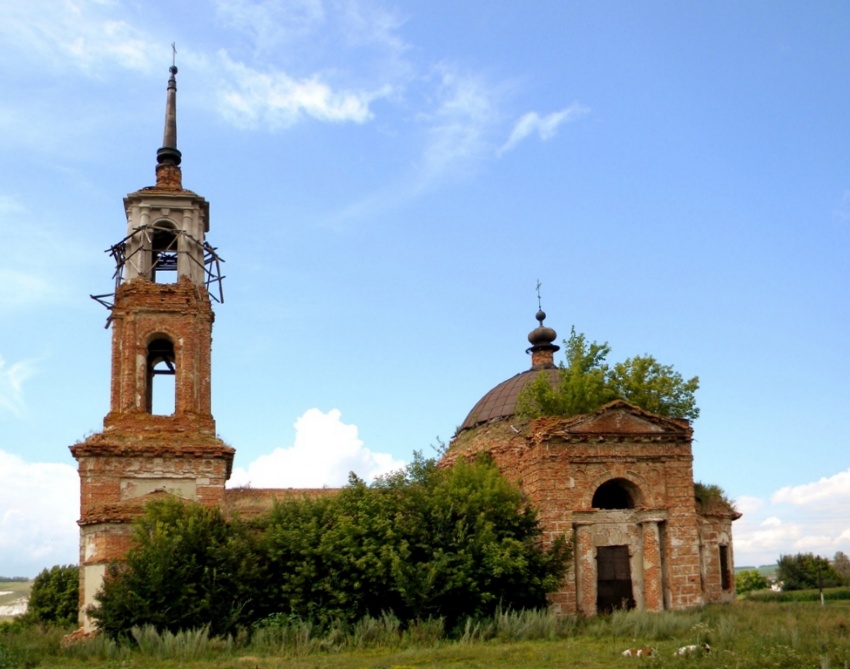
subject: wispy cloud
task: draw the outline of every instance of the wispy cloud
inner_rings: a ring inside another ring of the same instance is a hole
[[[249,484],[253,487],[338,487],[344,485],[351,471],[366,480],[403,467],[404,463],[385,453],[376,453],[365,447],[359,438],[357,426],[343,423],[340,412],[334,409],[326,413],[314,408],[305,412],[295,423],[296,435],[293,446],[275,449],[271,454],[261,456],[243,468],[235,468],[229,486],[236,486]]]
[[[537,112],[529,112],[520,117],[516,122],[508,139],[499,149],[497,153],[501,155],[513,149],[521,142],[536,132],[541,140],[546,141],[553,138],[557,134],[557,130],[562,124],[574,121],[588,114],[589,108],[579,104],[574,104],[561,110],[541,117]]]
[[[219,0],[215,2],[217,17],[224,23],[248,36],[256,49],[262,51],[277,47],[298,37],[311,34],[323,24],[326,18],[325,3],[321,0],[288,0],[284,2],[277,0],[254,1],[250,0]]]
[[[220,22],[247,36],[255,54],[262,58],[276,52],[280,55],[297,52],[301,61],[327,55],[330,50],[338,56],[340,50],[374,50],[384,63],[400,56],[408,47],[397,31],[404,22],[397,13],[378,3],[366,0],[217,0],[216,12]]]
[[[0,313],[6,312],[24,307],[33,307],[62,299],[62,291],[43,276],[34,271],[27,271],[12,269],[0,269]]]
[[[306,116],[321,121],[339,123],[349,122],[364,123],[374,117],[369,106],[374,99],[390,94],[389,88],[367,91],[334,90],[317,75],[304,79],[297,80],[280,71],[261,72],[232,60],[225,52],[220,56],[230,78],[220,92],[220,110],[223,117],[237,127],[252,128],[263,126],[273,129],[290,126]]]
[[[419,121],[426,129],[428,141],[424,149],[419,170],[419,189],[423,189],[447,178],[455,178],[469,173],[488,155],[494,130],[498,122],[498,88],[488,84],[481,76],[461,70],[445,62],[434,69],[438,82],[433,94],[436,102],[432,109],[419,115]]]
[[[418,86],[416,91],[407,91],[408,97],[417,97],[419,111],[415,116],[416,133],[410,133],[406,127],[408,149],[411,156],[409,169],[400,172],[393,183],[385,184],[348,205],[328,222],[329,227],[344,226],[353,221],[370,218],[414,200],[435,189],[472,177],[486,161],[492,159],[494,142],[499,122],[499,102],[503,92],[499,85],[494,85],[478,74],[466,71],[448,62],[441,62]]]
[[[61,228],[57,228],[12,196],[0,194],[0,236],[4,241],[3,266],[0,270],[0,314],[4,315],[19,308],[30,307],[42,307],[48,303],[57,304],[73,295],[73,281],[69,281],[68,268],[81,259],[80,241]],[[39,249],[41,253],[33,253],[33,249]]]
[[[0,35],[4,52],[12,50],[26,54],[26,59],[14,59],[23,66],[28,60],[36,60],[58,71],[73,69],[90,76],[99,77],[103,71],[116,68],[146,71],[151,67],[153,54],[162,53],[160,49],[154,47],[155,40],[119,15],[126,9],[117,3],[94,0],[76,0],[72,2],[48,2],[8,0],[0,4]]]
[[[0,410],[11,413],[17,416],[22,415],[26,407],[23,388],[25,381],[34,375],[37,371],[36,361],[28,360],[19,361],[9,366],[0,355]]]

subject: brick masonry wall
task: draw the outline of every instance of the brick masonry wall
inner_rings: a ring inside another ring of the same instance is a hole
[[[126,415],[146,411],[147,371],[147,348],[153,339],[164,336],[173,342],[176,363],[175,415],[194,417],[193,428],[202,432],[215,433],[211,413],[211,358],[212,327],[214,316],[206,289],[183,277],[175,284],[159,284],[143,279],[137,279],[122,284],[118,289],[113,310],[111,409],[104,422],[107,428],[117,426]]]
[[[687,421],[671,420],[649,414],[625,403],[614,403],[593,415],[566,419],[550,418],[531,421],[498,421],[457,434],[442,464],[449,465],[458,457],[471,457],[478,452],[488,452],[508,478],[519,484],[537,510],[547,542],[562,533],[574,541],[575,557],[562,589],[551,597],[552,606],[559,612],[593,614],[596,609],[596,550],[599,546],[628,545],[635,600],[638,607],[656,611],[663,608],[684,609],[710,601],[726,601],[728,597],[719,595],[719,572],[706,556],[718,554],[717,539],[707,553],[702,535],[719,523],[726,533],[714,533],[728,543],[731,565],[731,517],[710,522],[698,516],[695,509],[691,443],[692,433]],[[635,500],[635,510],[602,512],[592,506],[593,497],[600,484],[616,478]]]

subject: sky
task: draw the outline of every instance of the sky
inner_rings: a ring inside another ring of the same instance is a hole
[[[176,43],[178,127],[184,185],[211,202],[210,242],[222,258],[224,304],[217,305],[213,339],[213,410],[219,435],[238,450],[232,483],[271,487],[341,485],[351,470],[367,480],[448,442],[476,401],[496,384],[529,367],[527,333],[536,326],[537,281],[547,322],[564,339],[572,328],[612,347],[610,362],[645,353],[700,381],[694,446],[694,479],[722,486],[744,515],[734,526],[736,565],[770,564],[787,553],[850,551],[850,359],[846,351],[850,321],[850,5],[840,1],[594,2],[520,3],[429,0],[175,0],[165,3],[113,0],[4,0],[0,5],[0,511],[0,575],[24,575],[78,560],[78,480],[68,446],[100,430],[109,406],[110,342],[106,310],[88,296],[112,291],[113,262],[104,250],[125,237],[124,195],[154,183],[155,154],[162,142],[166,81]]]

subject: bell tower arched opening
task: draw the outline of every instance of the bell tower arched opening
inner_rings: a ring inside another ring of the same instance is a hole
[[[159,221],[151,227],[151,280],[157,283],[172,283],[176,280],[178,265],[178,236],[176,227],[168,221]]]
[[[158,415],[170,415],[176,412],[176,360],[173,342],[164,336],[160,335],[153,339],[148,346],[146,360],[146,411],[151,414]]]

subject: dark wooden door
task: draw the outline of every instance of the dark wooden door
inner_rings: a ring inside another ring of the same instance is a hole
[[[597,612],[606,613],[618,609],[630,609],[635,607],[633,595],[629,559],[628,546],[606,546],[597,548]]]

